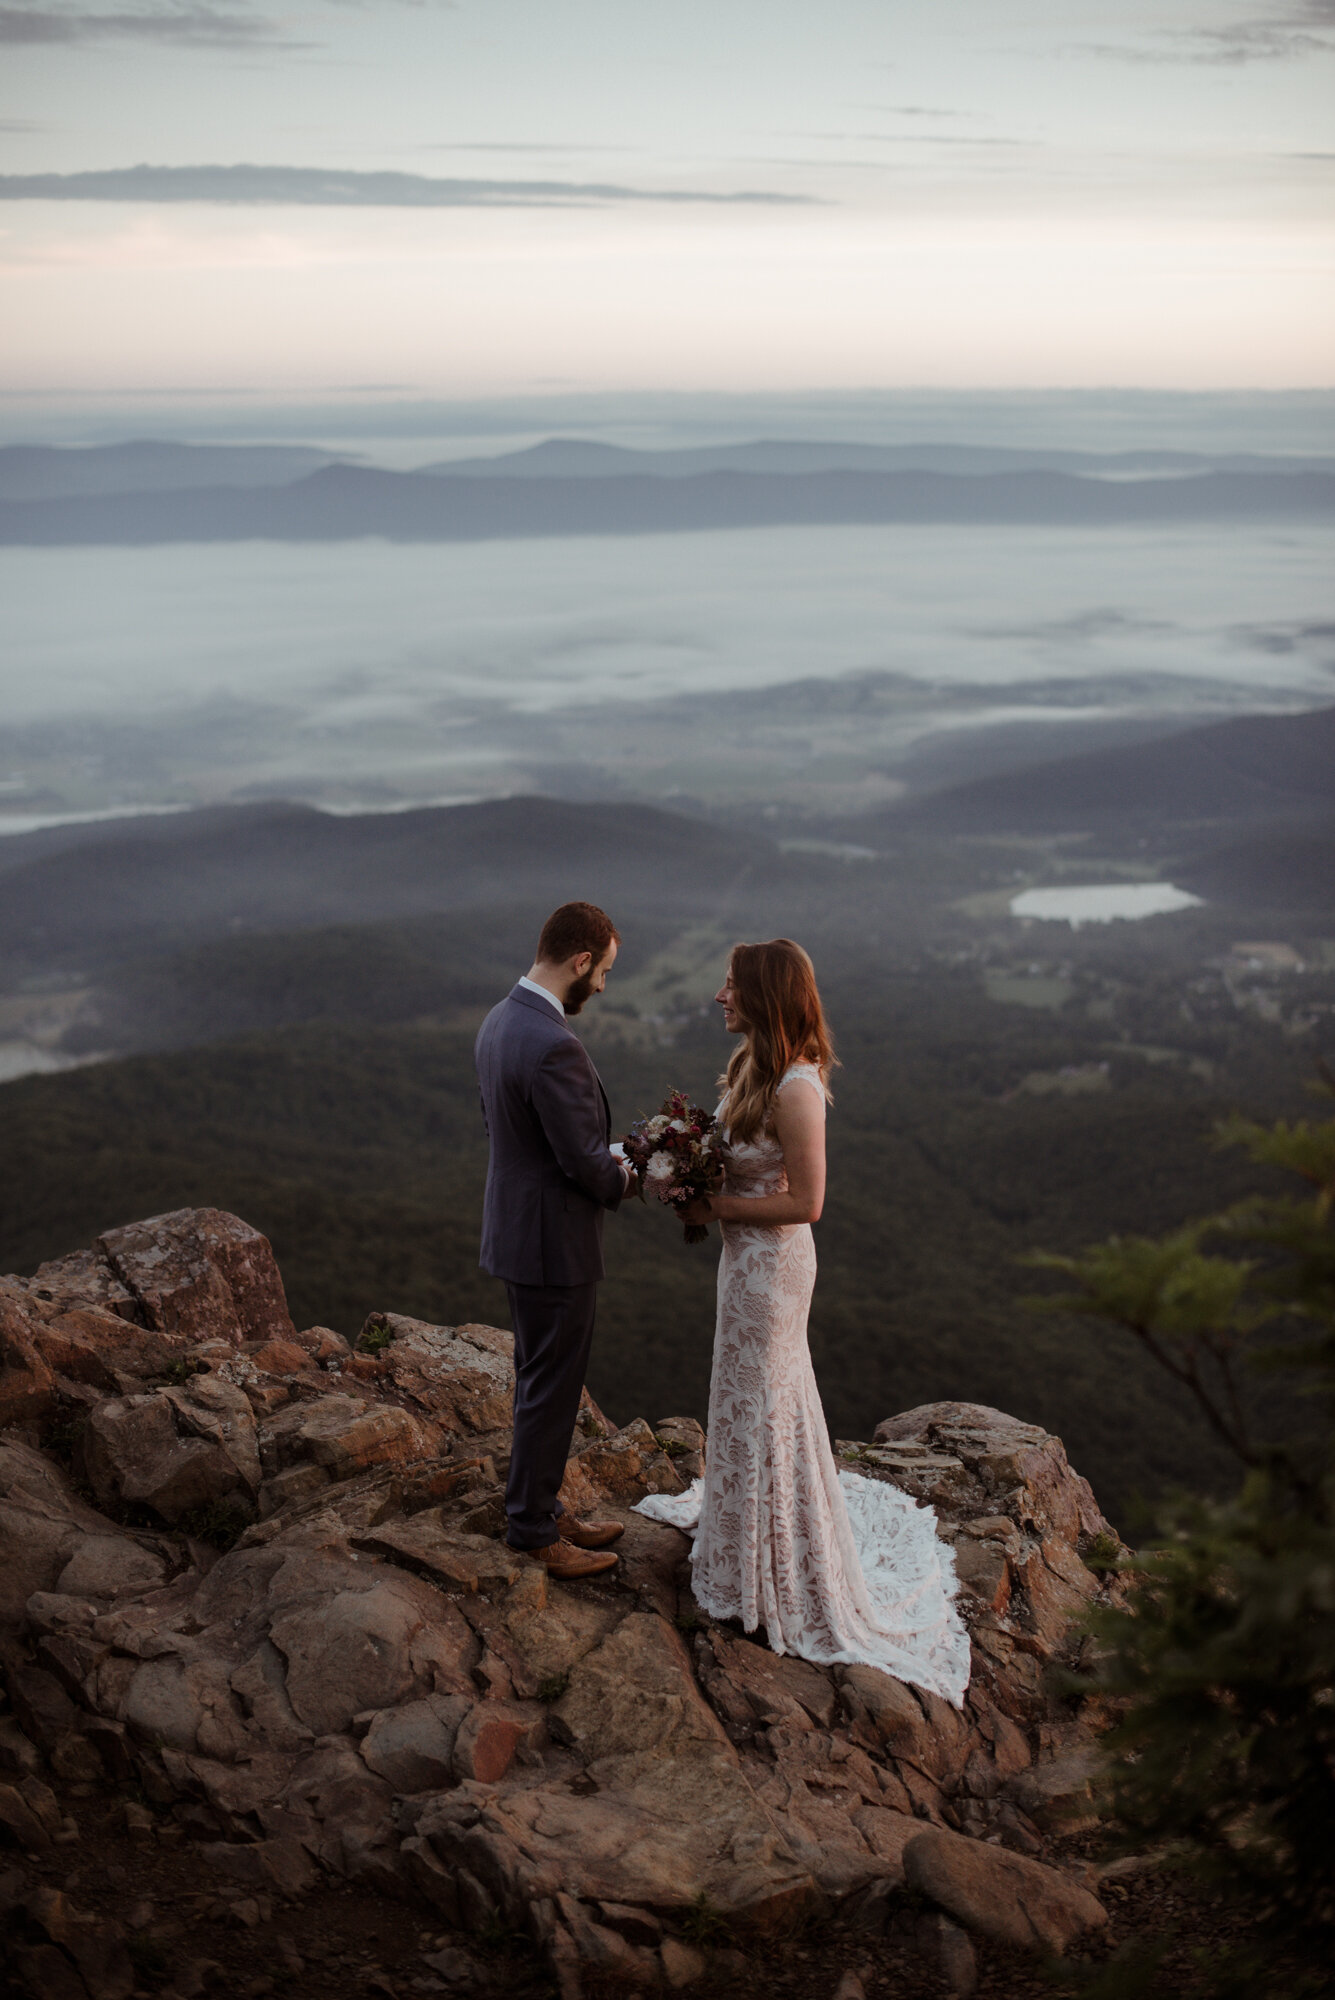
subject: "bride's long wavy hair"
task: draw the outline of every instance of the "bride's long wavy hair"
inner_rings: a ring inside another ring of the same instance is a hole
[[[739,943],[733,947],[729,969],[744,1033],[719,1082],[725,1093],[722,1119],[732,1139],[744,1142],[756,1138],[769,1124],[778,1084],[792,1063],[805,1062],[817,1066],[829,1101],[829,1076],[837,1062],[810,958],[801,946],[784,937],[763,943]]]

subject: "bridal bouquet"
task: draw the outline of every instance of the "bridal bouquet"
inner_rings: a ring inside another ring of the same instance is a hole
[[[664,1204],[680,1210],[699,1197],[717,1192],[723,1181],[723,1139],[712,1114],[690,1103],[684,1092],[672,1091],[656,1114],[636,1121],[622,1143],[625,1156],[634,1171],[641,1200],[651,1193]],[[709,1234],[706,1225],[685,1224],[685,1239],[689,1244],[703,1240]]]

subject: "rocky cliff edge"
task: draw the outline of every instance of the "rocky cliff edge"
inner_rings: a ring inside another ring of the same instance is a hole
[[[373,1314],[354,1347],[328,1328],[295,1329],[269,1242],[234,1215],[188,1209],[121,1228],[26,1278],[0,1278],[0,1637],[10,1709],[0,1720],[0,1839],[33,1855],[73,1836],[62,1806],[83,1787],[123,1787],[126,1815],[198,1844],[201,1865],[273,1898],[301,1898],[323,1875],[360,1881],[469,1933],[501,1925],[531,1937],[567,1997],[606,1980],[647,1989],[714,1983],[703,1939],[716,1918],[740,1941],[834,1899],[871,1931],[911,1903],[951,1990],[969,1992],[976,1939],[1064,1954],[1106,1922],[1092,1876],[1063,1856],[1063,1837],[1093,1824],[1095,1744],[1106,1718],[1061,1681],[1089,1645],[1081,1614],[1116,1584],[1093,1565],[1117,1540],[1056,1437],[987,1406],[939,1402],[887,1419],[867,1443],[840,1443],[843,1460],[931,1505],[955,1551],[974,1666],[964,1712],[876,1671],[784,1659],[693,1605],[684,1535],[628,1511],[647,1492],[676,1492],[699,1470],[706,1439],[689,1418],[613,1425],[585,1393],[562,1491],[568,1505],[624,1519],[621,1565],[608,1579],[563,1586],[502,1541],[513,1365],[507,1332]],[[118,1939],[56,1936],[15,1886],[30,1991],[45,1991],[56,1952],[68,1992],[115,2000],[128,1992]]]

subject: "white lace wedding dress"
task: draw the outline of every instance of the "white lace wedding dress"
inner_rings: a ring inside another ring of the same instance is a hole
[[[960,1705],[969,1677],[969,1639],[955,1606],[954,1552],[936,1538],[934,1514],[892,1486],[836,1467],[810,1360],[806,1326],[817,1266],[811,1228],[803,1225],[757,1226],[724,1221],[705,1476],[681,1496],[650,1495],[637,1511],[693,1534],[693,1591],[699,1605],[714,1618],[738,1618],[747,1631],[763,1625],[770,1648],[818,1663],[868,1664]],[[726,1192],[755,1198],[787,1189],[778,1139],[763,1136],[728,1149]],[[813,1086],[824,1097],[817,1069],[801,1063],[790,1068],[778,1087]]]

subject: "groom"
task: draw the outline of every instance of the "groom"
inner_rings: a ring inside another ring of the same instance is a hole
[[[600,1079],[582,1043],[565,1023],[605,986],[620,940],[607,914],[589,903],[571,902],[558,908],[543,926],[533,967],[488,1015],[477,1036],[475,1057],[490,1153],[483,1217],[481,1267],[506,1283],[515,1337],[514,1431],[506,1498],[509,1545],[541,1560],[556,1578],[579,1578],[612,1568],[618,1559],[607,1546],[624,1532],[616,1521],[581,1523],[564,1510],[558,1497],[587,1367],[594,1324],[597,1284],[604,1274],[601,1243],[603,1211],[616,1209],[629,1185],[630,1171],[610,1149],[610,1112]]]

